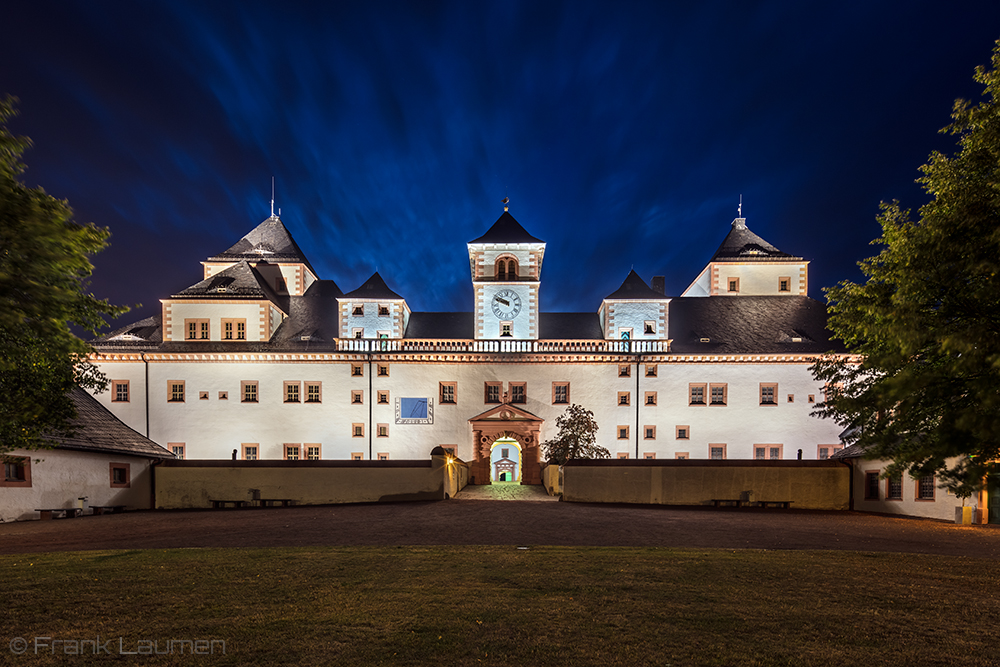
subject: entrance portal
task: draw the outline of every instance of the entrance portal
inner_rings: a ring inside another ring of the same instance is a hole
[[[495,441],[491,448],[490,460],[491,482],[519,482],[521,478],[522,465],[521,448],[514,438],[502,438]]]

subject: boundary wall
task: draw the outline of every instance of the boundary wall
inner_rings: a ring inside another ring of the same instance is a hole
[[[597,460],[572,460],[563,465],[563,500],[574,502],[678,505],[712,505],[714,500],[733,500],[748,499],[753,501],[790,502],[793,509],[848,510],[850,505],[850,466],[837,461],[705,460],[601,459]]]
[[[434,455],[428,460],[358,461],[304,461],[268,460],[246,461],[214,460],[168,460],[155,467],[155,509],[182,509],[211,508],[215,500],[252,502],[261,499],[281,499],[304,505],[440,500],[451,497],[468,483],[468,467],[461,460],[445,455]]]

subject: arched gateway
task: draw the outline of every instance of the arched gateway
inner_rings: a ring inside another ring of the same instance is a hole
[[[520,448],[521,460],[520,478],[523,485],[538,485],[542,484],[540,462],[541,458],[539,432],[544,420],[514,405],[505,403],[496,406],[469,420],[473,435],[473,459],[469,462],[470,476],[470,484],[491,484],[491,453],[494,445],[498,440],[507,439],[514,440]]]

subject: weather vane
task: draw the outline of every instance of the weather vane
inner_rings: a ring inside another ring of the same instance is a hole
[[[509,208],[509,197],[504,196],[506,197],[502,200],[502,202],[504,206],[504,211],[507,212]]]
[[[742,196],[741,194],[739,200],[738,213],[738,217],[742,219]]]
[[[272,175],[272,187],[271,208],[271,217],[274,217],[274,178]]]

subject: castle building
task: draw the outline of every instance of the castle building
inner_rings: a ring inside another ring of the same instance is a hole
[[[574,402],[592,411],[599,425],[598,442],[619,458],[822,459],[841,449],[837,424],[810,415],[823,390],[807,369],[815,355],[841,349],[827,338],[825,305],[807,297],[808,261],[782,252],[749,230],[740,216],[704,269],[680,297],[667,297],[661,276],[648,284],[633,270],[594,313],[540,312],[539,299],[546,245],[518,223],[506,208],[486,233],[467,244],[475,303],[473,312],[414,312],[377,272],[358,288],[345,294],[333,280],[320,278],[279,218],[273,214],[230,248],[205,260],[200,281],[162,301],[162,314],[128,325],[94,341],[93,360],[111,380],[111,388],[96,397],[124,422],[184,459],[424,459],[432,448],[440,445],[468,463],[473,484],[502,479],[540,483],[540,444],[556,435],[555,419]]]

